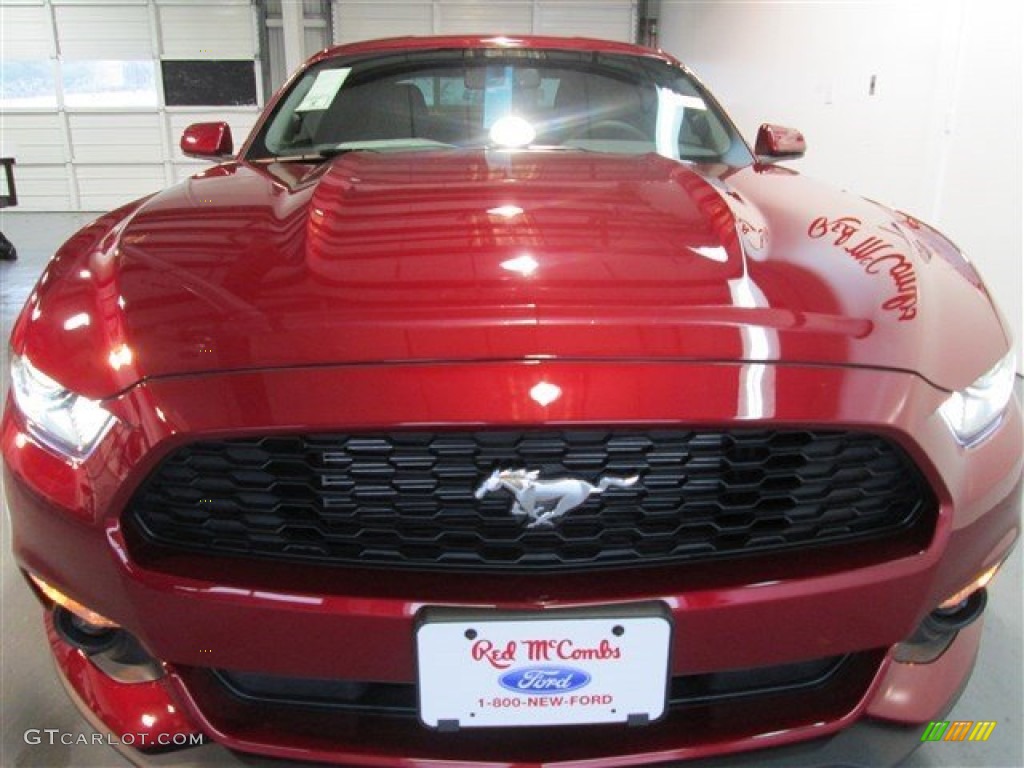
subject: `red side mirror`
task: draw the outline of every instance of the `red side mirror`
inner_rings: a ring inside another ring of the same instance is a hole
[[[180,142],[180,148],[185,155],[193,157],[208,158],[224,158],[233,155],[233,141],[230,126],[225,122],[212,122],[208,123],[198,123],[190,125],[185,129]]]
[[[806,143],[802,134],[795,129],[783,126],[765,123],[760,126],[756,139],[755,152],[759,159],[769,162],[776,159],[794,159],[803,156],[806,151]]]

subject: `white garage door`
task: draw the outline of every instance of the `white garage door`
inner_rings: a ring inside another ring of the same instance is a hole
[[[0,0],[2,75],[0,79],[0,156],[15,156],[20,207],[29,210],[105,210],[161,188],[203,167],[179,153],[178,142],[182,129],[191,122],[226,119],[239,142],[248,133],[264,100],[258,66],[258,13],[251,0],[15,0]],[[386,36],[479,33],[571,35],[632,41],[636,22],[636,2],[628,0],[335,0],[332,11],[335,43]],[[211,73],[221,92],[203,94],[197,83],[211,82]]]
[[[334,42],[343,43],[373,38],[408,35],[455,34],[527,34],[595,37],[630,42],[634,40],[636,24],[636,2],[628,0],[447,0],[337,0],[334,5]]]
[[[0,154],[15,157],[19,207],[29,210],[105,210],[159,189],[203,166],[183,156],[177,147],[181,131],[187,123],[223,119],[230,123],[237,140],[245,137],[256,119],[262,96],[257,75],[255,15],[249,0],[219,0],[203,4],[200,13],[194,0],[0,0],[0,32],[3,40],[0,103],[3,118],[0,133]],[[196,84],[211,81],[222,86],[211,91]]]

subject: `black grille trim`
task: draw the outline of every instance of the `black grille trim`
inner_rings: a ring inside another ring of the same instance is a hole
[[[697,430],[581,429],[567,430],[424,432],[285,436],[197,442],[177,449],[152,472],[127,507],[126,517],[149,542],[170,550],[337,565],[399,567],[426,570],[537,572],[668,564],[849,543],[893,535],[934,519],[935,500],[918,469],[898,446],[879,436],[864,433],[803,430]],[[505,490],[474,499],[475,488],[496,468],[539,470],[541,479],[572,477],[597,485],[601,477],[640,477],[635,485],[594,494],[550,527],[530,528],[511,514],[513,498]]]
[[[376,716],[415,716],[417,712],[417,688],[415,684],[384,683],[310,678],[298,678],[216,669],[211,669],[214,678],[234,697],[252,703],[331,709]],[[827,686],[851,660],[851,655],[824,658],[775,666],[744,669],[675,677],[671,679],[668,692],[668,706],[677,707],[725,701],[741,697],[761,696],[800,692]]]

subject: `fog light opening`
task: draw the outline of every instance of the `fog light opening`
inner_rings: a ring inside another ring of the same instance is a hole
[[[107,626],[101,626],[93,624],[60,605],[56,605],[53,610],[53,620],[54,628],[63,640],[69,644],[89,655],[99,654],[110,650],[117,644],[121,633],[120,629]]]
[[[116,629],[119,625],[103,616],[91,610],[34,574],[29,574],[31,581],[48,600],[56,606],[62,608],[81,620],[83,631],[88,633],[95,630],[110,629]]]
[[[926,664],[934,661],[942,655],[952,643],[959,631],[973,623],[981,616],[987,603],[987,592],[984,588],[976,590],[960,603],[944,608],[938,608],[924,619],[910,638],[895,647],[894,658],[896,662]]]
[[[62,640],[85,653],[96,667],[109,677],[120,683],[131,684],[156,681],[165,675],[163,665],[149,654],[132,634],[122,628],[99,627],[91,625],[62,607],[56,606],[53,612],[53,626]]]
[[[926,617],[922,625],[930,628],[933,633],[949,633],[958,631],[970,625],[982,614],[987,603],[987,591],[983,588],[974,591],[966,598],[959,603],[945,607],[941,606]]]

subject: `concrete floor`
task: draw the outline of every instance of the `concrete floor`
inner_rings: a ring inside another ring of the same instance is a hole
[[[8,549],[9,523],[5,513],[0,531],[0,546],[2,601],[0,605],[0,629],[2,633],[0,683],[0,766],[107,767],[128,765],[108,747],[100,746],[34,746],[24,743],[26,729],[55,729],[72,734],[92,734],[90,728],[71,705],[54,675],[42,628],[40,608],[21,579]],[[977,766],[1016,768],[1024,765],[1024,745],[1021,737],[1024,684],[1022,657],[1022,583],[1021,549],[1019,545],[991,590],[982,648],[975,672],[963,696],[949,719],[999,722],[987,743],[930,743],[922,746],[905,765],[911,768]],[[5,393],[8,385],[7,340],[12,322],[54,248],[76,229],[93,217],[89,215],[41,214],[24,213],[0,210],[0,228],[19,248],[18,262],[0,262],[0,325],[3,360],[0,386]]]

